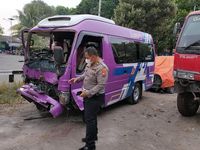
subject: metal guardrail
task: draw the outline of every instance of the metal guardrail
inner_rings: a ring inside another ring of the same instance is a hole
[[[23,73],[23,71],[21,70],[0,70],[0,75],[8,75],[9,77],[9,82],[14,82],[14,75],[18,75]]]

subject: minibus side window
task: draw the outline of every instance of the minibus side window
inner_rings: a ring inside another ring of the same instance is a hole
[[[134,43],[132,42],[130,42],[125,45],[126,59],[126,63],[132,63],[136,62],[138,57],[137,50],[138,46]]]
[[[148,44],[140,43],[139,46],[139,59],[143,61],[153,61],[154,60],[154,56],[153,49],[152,45]]]
[[[116,63],[121,64],[119,63],[124,63],[125,59],[125,56],[126,54],[124,50],[125,41],[121,40],[114,40],[116,41],[112,41],[112,48],[114,56]]]
[[[100,57],[102,57],[102,37],[98,37],[89,35],[84,35],[83,39],[82,39],[81,43],[78,47],[77,52],[77,60],[76,65],[77,63],[76,72],[77,74],[81,74],[84,70],[84,69],[86,66],[86,64],[84,54],[84,50],[88,47],[92,46],[96,48],[98,51]]]
[[[112,48],[115,61],[117,64],[128,63],[132,63],[137,61],[138,55],[138,46],[133,42],[125,39],[112,37],[111,39],[110,37],[110,40]]]

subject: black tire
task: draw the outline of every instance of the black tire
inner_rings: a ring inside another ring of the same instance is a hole
[[[160,89],[162,84],[162,79],[160,75],[156,74],[155,73],[153,82],[154,86],[156,86],[157,89]]]
[[[177,97],[177,105],[178,111],[179,111],[181,115],[188,117],[193,116],[195,115],[199,107],[199,102],[195,100],[194,101],[194,96],[193,94],[188,92],[189,93],[179,93]]]
[[[142,96],[142,89],[141,84],[137,83],[136,83],[133,91],[131,96],[130,97],[129,96],[127,100],[129,104],[133,105],[138,103]]]
[[[174,87],[169,87],[166,89],[167,93],[174,94]]]

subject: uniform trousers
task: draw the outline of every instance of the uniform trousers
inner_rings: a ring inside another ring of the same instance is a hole
[[[95,146],[95,141],[97,138],[98,131],[97,122],[97,115],[100,109],[100,108],[104,101],[105,94],[98,94],[100,95],[95,95],[89,98],[84,98],[84,118],[86,125],[86,146],[90,147],[91,146]]]

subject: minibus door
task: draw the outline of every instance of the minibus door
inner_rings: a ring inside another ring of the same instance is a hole
[[[84,54],[84,49],[85,49],[90,46],[91,46],[95,47],[98,51],[99,52],[99,56],[102,57],[102,42],[103,36],[100,34],[93,33],[87,32],[81,32],[79,35],[78,40],[76,46],[76,50],[74,54],[73,53],[72,70],[72,77],[78,77],[82,75],[83,75],[86,64]],[[72,95],[76,103],[80,110],[83,110],[83,98],[78,95],[78,93],[82,90],[82,86],[83,82],[79,82],[79,83],[72,84],[71,87]]]

